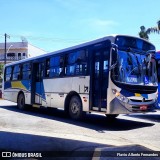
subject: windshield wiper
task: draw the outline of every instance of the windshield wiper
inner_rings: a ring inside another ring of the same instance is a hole
[[[133,70],[134,71],[137,67],[138,69],[138,73],[140,76],[140,72],[141,68],[140,70],[141,65],[140,64],[137,56],[135,55],[138,54],[143,53],[143,51],[138,52],[134,52],[133,49],[129,48],[125,51],[129,54],[129,52],[133,54],[137,62],[137,66],[133,68],[131,72],[128,74],[131,74]],[[133,65],[133,62],[132,63]]]
[[[156,51],[154,50],[149,50],[145,53],[148,54],[155,54]]]

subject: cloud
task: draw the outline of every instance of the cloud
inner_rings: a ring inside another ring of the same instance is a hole
[[[88,20],[90,26],[94,28],[95,29],[107,29],[112,28],[118,26],[118,23],[114,21],[110,20],[96,19],[92,19]]]
[[[87,18],[89,19],[84,19],[78,20],[80,21],[75,24],[80,26],[77,27],[81,28],[81,31],[79,32],[83,32],[82,31],[86,33],[91,36],[96,35],[94,36],[99,37],[110,34],[115,34],[117,31],[117,29],[120,24],[118,22],[111,20],[102,19],[98,18]]]

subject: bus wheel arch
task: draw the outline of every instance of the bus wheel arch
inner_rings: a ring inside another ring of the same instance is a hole
[[[65,110],[70,117],[75,120],[78,120],[82,118],[83,112],[83,108],[82,101],[78,93],[74,91],[73,91],[69,93],[66,98],[65,103]]]
[[[22,110],[25,110],[26,108],[25,100],[25,96],[23,92],[21,90],[18,94],[17,99],[17,107]]]

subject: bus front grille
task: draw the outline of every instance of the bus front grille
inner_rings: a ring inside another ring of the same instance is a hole
[[[131,102],[151,102],[153,100],[142,99],[142,100],[130,99]]]

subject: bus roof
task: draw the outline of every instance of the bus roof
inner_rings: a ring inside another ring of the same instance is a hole
[[[113,42],[114,44],[115,37],[118,36],[123,36],[137,38],[147,42],[153,45],[153,44],[144,39],[138,37],[127,35],[113,34],[111,35],[110,35],[100,38],[86,42],[73,46],[63,49],[62,49],[55,51],[51,52],[41,55],[34,57],[28,58],[14,62],[7,64],[4,66],[8,66],[21,63],[31,61],[45,57],[50,56],[54,54],[56,54],[70,51],[71,50],[78,49],[76,48],[81,48],[86,46],[91,45],[102,42],[106,40],[110,40],[112,44]]]
[[[111,35],[113,36],[108,36],[94,40],[87,42],[86,42],[73,46],[63,49],[62,49],[55,51],[51,52],[41,55],[34,57],[28,58],[14,62],[7,64],[5,65],[8,66],[16,64],[30,61],[38,59],[49,56],[51,56],[51,55],[65,52],[79,48],[80,48],[90,45],[94,44],[99,43],[101,42],[109,39],[109,40],[113,41],[113,39],[117,36],[115,36]]]

